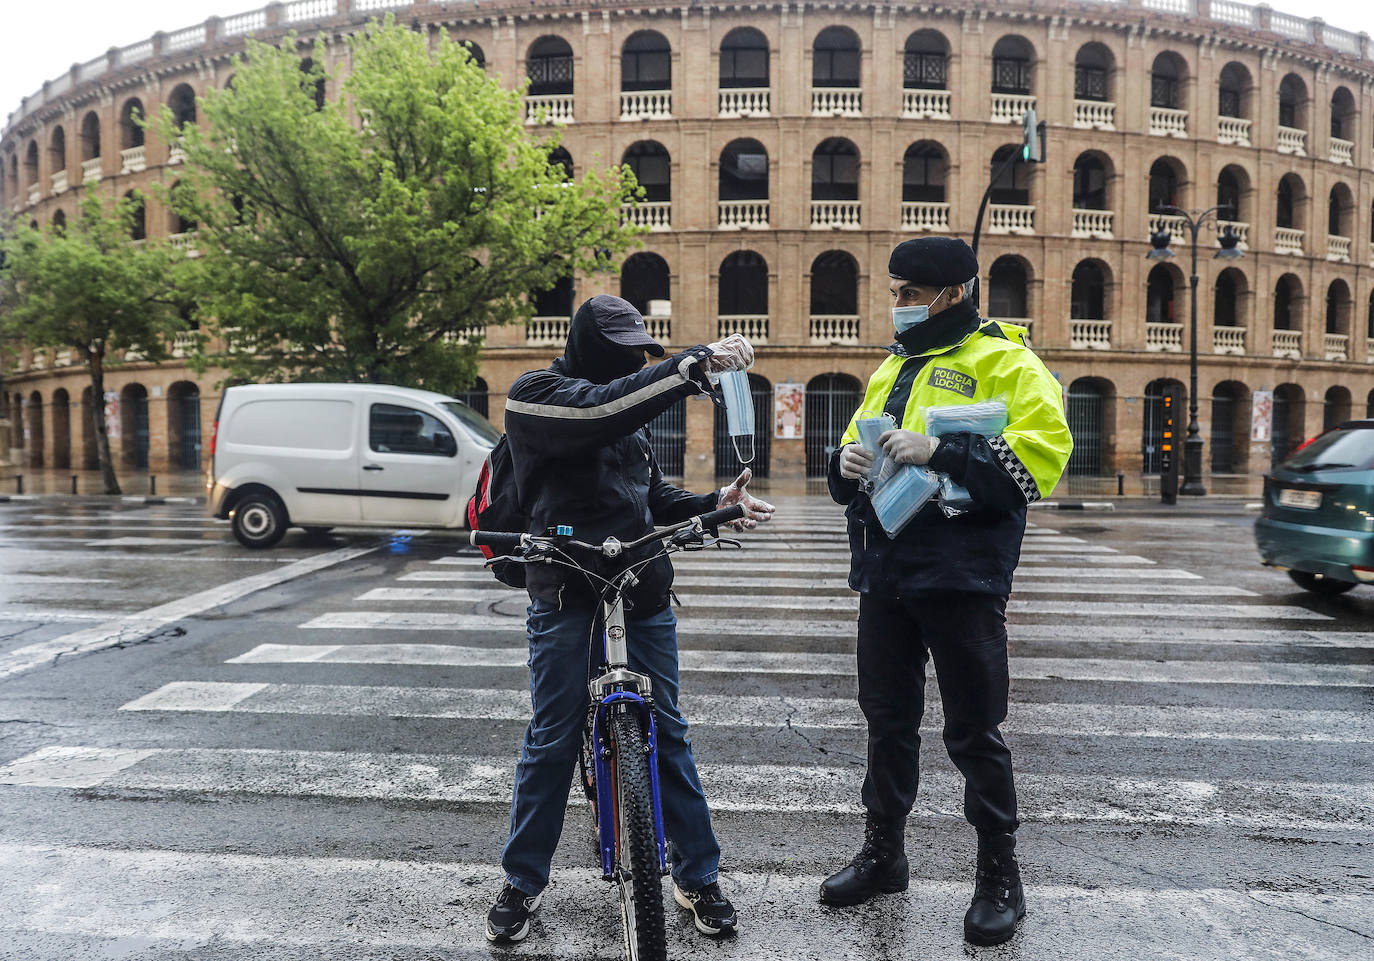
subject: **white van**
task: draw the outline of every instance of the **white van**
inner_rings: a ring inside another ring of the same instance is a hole
[[[365,384],[272,384],[229,387],[223,392],[211,440],[211,462],[207,485],[209,510],[214,517],[231,519],[234,536],[248,548],[267,548],[277,543],[291,525],[316,534],[337,526],[457,528],[466,525],[465,508],[485,459],[501,435],[485,418],[459,400],[437,393],[400,387]]]

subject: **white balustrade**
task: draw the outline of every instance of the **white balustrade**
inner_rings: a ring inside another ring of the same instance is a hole
[[[526,346],[561,346],[565,344],[568,336],[570,325],[570,317],[534,317],[528,323],[526,330]]]
[[[478,325],[457,331],[447,331],[440,337],[444,343],[452,345],[464,345],[486,341],[488,329],[486,325]]]
[[[45,370],[48,366],[48,358],[46,349],[35,349],[32,354],[32,358],[30,366],[31,370]]]
[[[1080,238],[1092,238],[1109,239],[1113,238],[1114,212],[1107,210],[1079,209],[1074,208],[1073,215],[1072,236]]]
[[[1324,358],[1329,361],[1343,361],[1347,359],[1348,353],[1348,335],[1340,333],[1325,333],[1324,338]]]
[[[1217,354],[1229,354],[1244,355],[1246,351],[1246,331],[1245,327],[1217,325],[1213,327],[1213,351]]]
[[[1211,0],[1210,7],[1210,15],[1212,19],[1235,25],[1246,27],[1253,29],[1259,29],[1258,10],[1253,6],[1233,0]]]
[[[1071,341],[1070,346],[1074,349],[1111,349],[1112,320],[1095,320],[1071,319],[1070,324]]]
[[[146,149],[144,145],[135,146],[121,151],[121,175],[140,172],[146,169]]]
[[[102,177],[101,166],[101,158],[97,157],[83,161],[81,165],[82,177],[82,184],[91,184],[98,183]]]
[[[1219,143],[1244,146],[1251,146],[1250,135],[1251,121],[1245,118],[1223,117],[1218,117],[1218,129],[1217,138]]]
[[[1374,337],[1368,337],[1366,340],[1366,360],[1374,364]]]
[[[859,343],[860,317],[847,315],[810,315],[810,340],[813,345],[855,344]]]
[[[765,88],[738,88],[719,90],[718,115],[723,118],[754,117],[767,117],[770,112],[770,90]]]
[[[184,29],[165,35],[162,53],[174,52],[204,45],[206,41],[206,25],[202,24]]]
[[[32,183],[27,190],[27,201],[29,205],[37,204],[41,198],[41,186],[37,183]]]
[[[989,234],[1034,235],[1034,222],[1035,207],[1031,205],[990,204],[988,208],[989,216]]]
[[[168,237],[168,243],[172,248],[186,250],[193,247],[195,235],[195,230],[171,234]]]
[[[1106,131],[1115,130],[1115,103],[1103,101],[1096,101],[1074,100],[1074,127],[1080,129],[1094,129]]]
[[[812,114],[818,116],[834,116],[857,117],[862,116],[862,91],[858,88],[828,88],[812,87]]]
[[[622,205],[622,219],[640,227],[646,227],[652,230],[666,230],[670,229],[671,202],[640,202],[634,205]]]
[[[1273,334],[1273,353],[1275,357],[1285,357],[1298,360],[1302,359],[1301,346],[1301,332],[1296,330],[1274,329]]]
[[[1300,256],[1304,255],[1304,230],[1291,228],[1275,227],[1274,249],[1276,253],[1288,254]]]
[[[54,367],[69,367],[73,365],[74,361],[74,351],[69,348],[57,351],[54,358]]]
[[[184,143],[179,139],[170,144],[169,151],[168,164],[172,165],[184,163],[186,157]]]
[[[1021,123],[1024,115],[1027,110],[1035,107],[1036,100],[1034,96],[1027,95],[992,93],[991,97],[992,101],[991,121],[997,123]]]
[[[548,95],[530,95],[525,97],[526,115],[525,124],[552,123],[571,123],[574,119],[574,94],[550,94]]]
[[[1353,165],[1353,142],[1331,136],[1329,143],[1329,158],[1332,163],[1347,165]]]
[[[181,331],[174,335],[171,351],[171,356],[175,358],[184,358],[195,351],[197,338],[197,333],[190,331]]]
[[[660,344],[671,343],[671,316],[644,316],[647,334]]]
[[[1303,157],[1307,156],[1306,147],[1307,131],[1281,126],[1278,128],[1277,147],[1279,153],[1292,154]]]
[[[1248,248],[1249,233],[1249,224],[1244,222],[1220,220],[1217,224],[1217,243],[1220,247],[1220,236],[1228,227],[1239,240],[1238,248],[1243,249]]]
[[[1162,230],[1168,232],[1171,237],[1171,244],[1186,244],[1189,240],[1189,235],[1185,229],[1185,219],[1182,215],[1159,214],[1149,214],[1149,225],[1151,234],[1157,233]]]
[[[903,117],[907,119],[934,119],[945,120],[952,119],[951,108],[951,93],[945,90],[911,89],[903,91]]]
[[[811,227],[816,228],[856,229],[860,227],[861,204],[857,201],[813,201],[811,203]]]
[[[1151,106],[1150,111],[1150,134],[1156,136],[1170,136],[1180,138],[1187,138],[1187,124],[1188,112],[1183,110]]]
[[[1348,263],[1350,262],[1351,238],[1332,235],[1327,236],[1327,250],[1326,259],[1330,261]]]
[[[220,335],[221,343],[225,352],[230,354],[254,352],[254,345],[250,338],[242,333],[241,328],[235,327],[221,328]]]
[[[1183,323],[1146,323],[1146,351],[1181,352],[1183,339]]]
[[[718,227],[728,229],[768,228],[769,224],[769,200],[745,200],[743,201],[719,201],[718,206]]]
[[[335,0],[297,0],[285,4],[282,13],[283,20],[287,23],[294,23],[306,20],[321,20],[334,15],[338,9]]]
[[[223,19],[220,32],[221,36],[230,37],[244,35],[263,29],[266,25],[266,11],[262,10],[227,17]]]
[[[657,91],[623,91],[620,97],[621,121],[643,120],[662,120],[671,119],[671,103],[672,97],[670,89]]]
[[[723,339],[733,333],[740,333],[752,344],[767,344],[768,337],[769,319],[767,315],[719,315],[718,320],[718,339]]]
[[[68,172],[64,169],[53,173],[51,177],[52,193],[55,195],[59,195],[65,192],[69,187]]]
[[[902,204],[902,229],[909,230],[940,232],[948,232],[950,228],[949,223],[950,204],[946,203],[932,202],[904,202]]]

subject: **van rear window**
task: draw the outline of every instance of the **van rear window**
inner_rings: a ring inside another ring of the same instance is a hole
[[[271,447],[300,450],[345,451],[350,450],[353,431],[353,402],[346,400],[302,399],[276,398],[248,402],[234,412],[221,442],[234,445]]]

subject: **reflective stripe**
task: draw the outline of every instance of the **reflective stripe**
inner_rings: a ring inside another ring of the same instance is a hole
[[[614,399],[604,404],[592,407],[577,407],[547,404],[539,404],[507,399],[506,412],[538,417],[572,420],[600,419],[621,413],[666,392],[682,386],[685,381],[672,377],[665,377],[634,392]]]
[[[999,462],[1008,472],[1025,496],[1028,504],[1041,499],[1041,495],[1035,479],[1001,435],[988,438],[988,445],[997,457]]]

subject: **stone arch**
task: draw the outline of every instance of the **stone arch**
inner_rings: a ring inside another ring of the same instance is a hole
[[[807,477],[824,477],[827,473],[830,454],[837,446],[862,401],[863,393],[861,383],[851,375],[840,373],[826,373],[814,377],[807,383],[805,393],[804,430]]]
[[[1354,231],[1354,200],[1350,189],[1344,182],[1335,182],[1330,191],[1328,201],[1327,232],[1329,236],[1352,238]]]
[[[1254,215],[1250,208],[1252,192],[1250,173],[1242,166],[1237,164],[1228,164],[1218,173],[1216,203],[1226,208],[1218,212],[1218,217],[1223,220],[1250,224]]]
[[[1156,159],[1152,164],[1149,171],[1149,186],[1148,200],[1150,213],[1158,213],[1164,207],[1186,207],[1186,188],[1188,181],[1187,169],[1182,160],[1171,156],[1164,156]]]
[[[39,391],[33,390],[24,406],[25,418],[25,431],[28,437],[27,465],[33,468],[41,468],[46,466],[45,449],[43,397]]]
[[[1253,97],[1254,83],[1250,71],[1244,64],[1232,61],[1223,66],[1218,76],[1218,116],[1240,119],[1250,119],[1253,113]]]
[[[841,137],[824,139],[813,151],[811,162],[811,201],[857,201],[859,196],[860,157],[859,150],[852,141]]]
[[[67,141],[64,128],[60,124],[53,127],[49,140],[49,167],[52,174],[67,170]]]
[[[630,167],[640,185],[645,191],[644,201],[648,203],[662,203],[671,201],[671,158],[668,151],[661,143],[651,140],[641,140],[630,145],[623,154],[622,163]]]
[[[949,44],[944,34],[937,30],[928,28],[918,30],[909,35],[905,41],[903,53],[903,89],[924,89],[943,90],[948,89]]]
[[[1304,440],[1306,395],[1300,384],[1286,383],[1277,386],[1274,391],[1271,419],[1271,465],[1276,466],[1284,461]]]
[[[1170,49],[1157,54],[1152,63],[1150,101],[1152,107],[1177,110],[1187,110],[1186,85],[1189,78],[1188,65],[1181,55]]]
[[[53,392],[51,406],[52,428],[52,447],[51,466],[55,469],[69,469],[71,465],[71,432],[70,427],[71,405],[69,393],[65,388],[58,388]]]
[[[991,90],[993,94],[1028,95],[1034,93],[1034,71],[1036,60],[1036,52],[1032,43],[1020,34],[1006,34],[998,39],[992,48],[992,73]]]
[[[173,125],[179,130],[189,124],[193,126],[197,123],[197,110],[196,95],[193,87],[185,82],[175,86],[167,98],[167,105],[172,115]]]
[[[1075,56],[1074,100],[1105,102],[1114,101],[1115,58],[1110,48],[1096,41],[1081,45]]]
[[[1111,300],[1108,294],[1111,282],[1111,269],[1104,261],[1094,258],[1079,261],[1071,274],[1071,319],[1096,320],[1109,320]]]
[[[454,393],[455,398],[465,403],[475,411],[489,420],[490,414],[489,395],[490,389],[487,382],[482,377],[477,377],[471,386],[465,390]]]
[[[1114,175],[1110,156],[1099,150],[1090,150],[1082,153],[1075,159],[1073,169],[1073,209],[1094,210],[1112,210],[1110,190]]]
[[[812,88],[858,88],[861,84],[861,46],[858,36],[848,27],[834,25],[823,28],[816,36],[812,44]]]
[[[465,49],[470,60],[480,68],[486,70],[486,58],[482,47],[474,41],[466,39],[457,40],[458,45]]]
[[[1282,175],[1276,190],[1276,227],[1306,230],[1307,202],[1306,186],[1298,173],[1290,172]]]
[[[1278,123],[1280,127],[1305,131],[1309,130],[1309,98],[1307,84],[1299,75],[1290,72],[1283,77],[1278,87],[1279,113]]]
[[[311,56],[301,60],[299,67],[301,74],[300,82],[301,90],[309,93],[317,111],[322,110],[326,99],[326,80],[323,65],[317,65]]]
[[[83,118],[81,128],[81,161],[87,161],[101,157],[101,132],[99,116],[95,111],[88,111]]]
[[[40,153],[36,139],[30,139],[26,147],[24,167],[25,179],[24,187],[32,187],[40,184],[40,165],[39,161]]]
[[[770,84],[770,48],[768,40],[762,32],[752,27],[736,27],[728,32],[721,42],[719,70],[719,85],[721,89],[768,88]]]
[[[1296,274],[1285,273],[1276,282],[1274,295],[1273,330],[1291,330],[1300,331],[1302,327],[1302,310],[1305,303],[1302,282]]]
[[[125,150],[143,146],[145,142],[145,131],[141,122],[144,115],[143,105],[138,98],[128,98],[121,107],[119,117],[120,145]]]
[[[621,90],[626,92],[645,91],[664,91],[672,89],[672,50],[668,40],[660,33],[654,30],[640,30],[628,37],[621,49]]]
[[[149,465],[150,430],[148,392],[144,385],[135,382],[126,385],[120,390],[119,402],[120,428],[122,445],[121,460],[125,467],[137,470],[147,470]]]
[[[565,147],[560,146],[553,149],[550,153],[548,159],[549,167],[562,168],[564,183],[571,182],[574,178],[574,172],[575,168],[572,156]]]
[[[1357,137],[1358,111],[1355,100],[1350,90],[1344,86],[1339,86],[1333,91],[1330,106],[1330,137],[1354,143]]]
[[[813,316],[855,316],[859,314],[858,304],[859,266],[852,254],[842,250],[828,250],[817,256],[812,262],[809,273],[810,281],[810,306],[809,313]]]
[[[948,152],[939,142],[932,140],[922,140],[912,144],[906,149],[903,160],[902,202],[944,203],[948,200],[947,191],[950,164]]]
[[[1214,282],[1213,315],[1213,325],[1220,327],[1236,327],[1247,328],[1249,324],[1249,312],[1250,292],[1248,280],[1243,270],[1237,267],[1227,267],[1220,272]]]
[[[1337,278],[1328,285],[1325,301],[1325,333],[1349,336],[1351,329],[1352,299],[1349,287],[1343,279]]]
[[[528,49],[526,59],[526,73],[530,81],[528,93],[534,96],[566,95],[574,93],[574,56],[572,48],[563,37],[555,35],[545,35],[536,39]]]
[[[1024,163],[1020,158],[1020,147],[1009,144],[996,148],[988,165],[989,175],[999,174],[993,181],[989,199],[991,203],[1002,205],[1030,205],[1035,164]],[[1014,153],[1017,157],[1010,166],[1003,169],[1003,165]]]
[[[1340,385],[1334,385],[1325,392],[1323,400],[1323,415],[1322,430],[1327,431],[1351,419],[1352,413],[1352,395],[1349,389]]]
[[[178,381],[170,386],[166,396],[168,463],[172,468],[186,471],[199,470],[201,463],[202,437],[199,387],[192,381]]]
[[[1076,379],[1068,387],[1066,417],[1075,444],[1065,472],[1071,476],[1103,476],[1109,474],[1114,466],[1114,434],[1116,395],[1115,385],[1108,379],[1091,376]]]
[[[767,263],[761,255],[751,250],[740,250],[733,252],[724,258],[719,269],[717,312],[719,317],[740,316],[767,317],[769,307],[768,294],[769,276]]]
[[[1251,395],[1245,384],[1234,380],[1227,380],[1217,384],[1213,389],[1211,398],[1209,450],[1210,454],[1210,472],[1217,474],[1243,474],[1248,472]]]
[[[1185,287],[1185,282],[1180,268],[1171,263],[1158,263],[1148,272],[1146,283],[1146,324],[1166,324],[1181,323],[1182,313],[1179,302]]]
[[[721,152],[718,189],[720,201],[769,201],[770,176],[768,151],[758,140],[742,138],[729,142]]]
[[[1019,320],[1032,317],[1031,287],[1033,275],[1033,268],[1029,261],[1019,255],[1003,255],[993,262],[989,269],[987,307],[988,316],[993,318]]]
[[[620,271],[620,296],[631,304],[646,318],[653,316],[668,316],[671,312],[671,277],[669,265],[660,255],[650,252],[638,252],[627,258]]]
[[[129,191],[124,195],[124,199],[130,201],[130,235],[133,240],[138,241],[146,239],[147,235],[146,208],[146,202],[142,193],[136,189]]]

